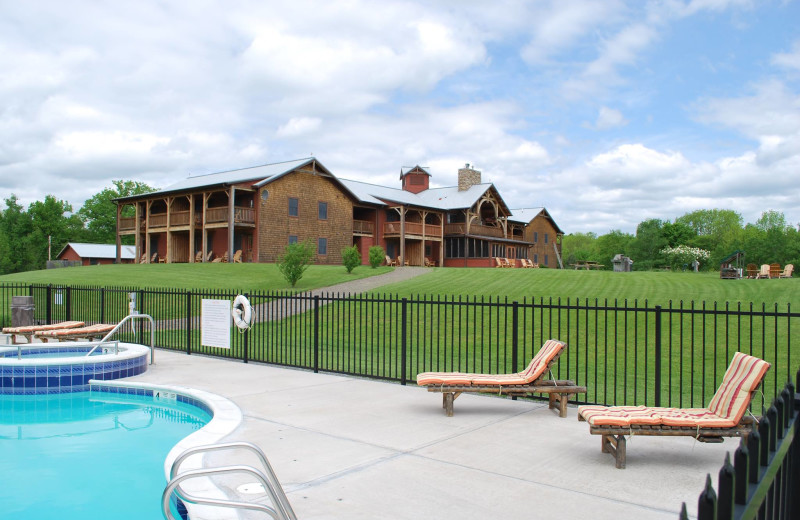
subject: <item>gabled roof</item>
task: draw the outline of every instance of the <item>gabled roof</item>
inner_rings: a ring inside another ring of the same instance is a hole
[[[401,167],[401,171],[400,178],[402,179],[406,174],[411,173],[418,173],[425,174],[431,176],[426,167],[422,167],[418,165],[411,167]]]
[[[341,183],[349,189],[360,202],[384,206],[388,203],[396,203],[442,210],[466,209],[471,207],[490,189],[494,189],[493,184],[489,183],[474,185],[466,190],[459,191],[458,187],[431,188],[416,194],[402,189],[383,186],[345,179],[340,179]]]
[[[315,161],[314,157],[282,162],[207,174],[192,175],[161,190],[145,194],[119,198],[115,200],[139,199],[145,197],[152,197],[170,193],[210,187],[245,183],[251,181],[253,185],[259,187],[267,182],[275,179]],[[321,168],[329,174],[328,170],[323,167]]]
[[[80,258],[101,258],[116,259],[116,246],[113,244],[98,244],[86,243],[68,242],[56,257],[60,257],[65,252],[68,247],[73,249]],[[135,259],[135,246],[122,245],[121,248],[121,259]]]
[[[558,226],[545,207],[539,207],[537,208],[531,208],[513,209],[512,212],[511,220],[522,223],[527,224],[539,216],[549,219],[554,227],[557,233],[564,234],[564,233]]]

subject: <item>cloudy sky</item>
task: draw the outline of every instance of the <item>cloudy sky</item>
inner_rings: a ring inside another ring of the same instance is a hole
[[[139,180],[160,188],[192,175],[314,156],[337,176],[398,187],[399,168],[417,164],[428,167],[436,186],[455,185],[457,169],[468,162],[477,166],[512,208],[546,206],[565,232],[633,231],[644,218],[672,219],[695,209],[731,208],[753,223],[765,209],[782,211],[790,223],[800,224],[800,2],[787,0],[637,0],[281,1],[30,1],[0,0],[0,197],[16,194],[25,205],[51,194],[78,207],[117,178]]]

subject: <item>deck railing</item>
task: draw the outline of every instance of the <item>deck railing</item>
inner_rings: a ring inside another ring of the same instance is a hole
[[[411,235],[422,236],[424,231],[424,236],[436,237],[440,237],[442,232],[440,226],[435,224],[425,224],[414,222],[404,222],[404,231],[406,236]],[[384,236],[399,236],[402,228],[400,221],[398,221],[384,223]]]
[[[504,238],[503,229],[492,226],[486,226],[474,223],[469,226],[469,234],[471,235],[498,238]],[[467,227],[466,223],[458,223],[454,224],[445,224],[445,235],[463,235],[467,234]]]
[[[787,308],[685,303],[663,307],[646,302],[543,299],[510,301],[500,298],[458,298],[323,294],[315,297],[281,292],[253,292],[248,295],[253,306],[259,309],[255,326],[247,335],[232,334],[229,351],[200,345],[200,309],[202,298],[234,299],[234,291],[128,289],[31,285],[12,290],[34,296],[36,319],[42,322],[77,320],[93,323],[119,320],[127,311],[127,293],[137,291],[139,310],[153,316],[157,323],[156,342],[162,348],[380,379],[408,384],[422,371],[450,371],[504,373],[522,370],[541,345],[551,337],[567,342],[568,348],[552,372],[556,379],[570,379],[589,390],[578,398],[583,402],[625,405],[706,407],[736,350],[753,355],[772,363],[763,386],[765,395],[775,395],[800,357],[800,315]],[[11,320],[6,313],[4,326]]]
[[[353,233],[355,234],[374,235],[374,223],[370,221],[353,220]]]
[[[135,217],[121,217],[119,221],[119,227],[120,231],[129,231],[135,229]]]

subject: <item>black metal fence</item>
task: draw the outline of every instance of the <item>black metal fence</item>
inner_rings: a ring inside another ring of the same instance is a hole
[[[231,333],[231,349],[202,346],[200,312],[202,299],[234,299],[236,291],[142,289],[133,287],[103,287],[0,284],[0,324],[9,325],[8,307],[13,294],[33,295],[36,319],[43,323],[80,319],[88,323],[119,322],[128,312],[128,292],[136,293],[138,310],[156,319],[156,342],[159,348],[395,381],[405,384],[414,381],[417,373],[427,371],[511,372],[521,370],[545,340],[556,337],[569,345],[556,366],[553,377],[571,379],[589,389],[580,402],[687,407],[705,406],[715,391],[734,352],[741,351],[764,359],[773,364],[762,388],[771,396],[790,378],[789,367],[800,358],[796,321],[800,314],[791,312],[790,307],[670,302],[666,307],[638,301],[536,299],[515,301],[499,298],[448,298],[425,296],[402,298],[390,295],[296,294],[285,292],[252,292],[247,294],[256,314],[256,324],[246,334]],[[756,398],[753,411],[760,414],[763,403]]]
[[[795,394],[795,386],[789,382],[775,399],[764,416],[759,421],[758,428],[742,440],[734,455],[732,465],[729,452],[719,473],[718,492],[713,489],[711,475],[707,476],[706,486],[698,498],[698,520],[743,520],[762,519],[788,520],[800,517],[800,419],[800,407]],[[678,518],[688,520],[685,502]],[[800,386],[800,370],[795,380]]]

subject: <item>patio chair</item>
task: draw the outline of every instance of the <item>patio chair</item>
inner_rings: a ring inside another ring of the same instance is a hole
[[[52,339],[60,341],[73,341],[83,339],[90,341],[96,338],[101,338],[117,326],[113,324],[96,324],[82,327],[40,331],[33,335],[45,343]]]
[[[146,252],[145,254],[144,252],[141,256],[139,263],[142,264],[146,262],[147,258]]]
[[[770,278],[774,278],[775,279],[780,278],[782,271],[781,267],[779,263],[773,263],[769,265],[770,273]]]
[[[759,272],[756,277],[758,279],[768,279],[770,276],[770,268],[769,264],[761,264]]]
[[[436,267],[436,262],[426,257],[425,257],[424,261],[425,263],[425,267]]]
[[[211,262],[214,255],[213,250],[209,250],[206,256],[205,261],[207,262]]]
[[[234,254],[233,259],[233,263],[242,263],[242,250],[237,250]]]
[[[158,254],[156,251],[152,256],[150,260],[150,263],[157,263],[158,261]]]
[[[15,327],[5,327],[2,329],[2,333],[11,335],[12,344],[17,344],[17,336],[21,336],[26,338],[28,343],[31,343],[33,335],[37,332],[62,329],[75,328],[84,326],[84,322],[78,321],[65,321],[48,325],[38,325]]]
[[[516,259],[511,258],[507,258],[505,259],[506,267],[512,268],[516,268]]]
[[[612,455],[615,459],[617,468],[624,469],[626,465],[626,435],[671,436],[690,436],[701,442],[721,443],[724,437],[745,437],[752,431],[755,419],[744,415],[770,364],[758,358],[737,352],[726,372],[720,386],[706,408],[674,408],[631,406],[581,406],[578,410],[578,419],[590,423],[590,433],[602,436],[601,451]]]
[[[749,279],[753,279],[757,278],[759,272],[758,268],[756,264],[750,263],[751,264],[747,264],[746,273],[747,271],[747,278]]]
[[[784,268],[783,272],[780,274],[779,278],[791,278],[793,273],[793,264],[787,264]]]
[[[505,267],[504,263],[502,259],[498,257],[496,257],[494,258],[496,266],[495,264],[495,267],[497,268],[501,268]]]
[[[570,395],[586,392],[586,387],[580,386],[569,380],[548,380],[544,379],[566,347],[565,343],[551,338],[542,346],[523,372],[508,374],[487,374],[452,372],[426,372],[417,375],[417,385],[426,387],[429,392],[439,392],[443,394],[443,406],[446,416],[453,417],[453,401],[463,393],[491,393],[497,395],[521,396],[538,393],[549,394],[549,408],[553,409],[558,405],[560,417],[566,417],[567,400]]]
[[[388,266],[396,266],[397,264],[398,263],[389,256],[390,255],[385,255],[385,264]]]
[[[203,253],[202,251],[198,251],[195,256],[195,263],[199,263],[202,262],[203,258]]]
[[[215,258],[212,262],[213,263],[227,263],[228,261],[228,252],[226,251],[223,255],[223,256]]]

